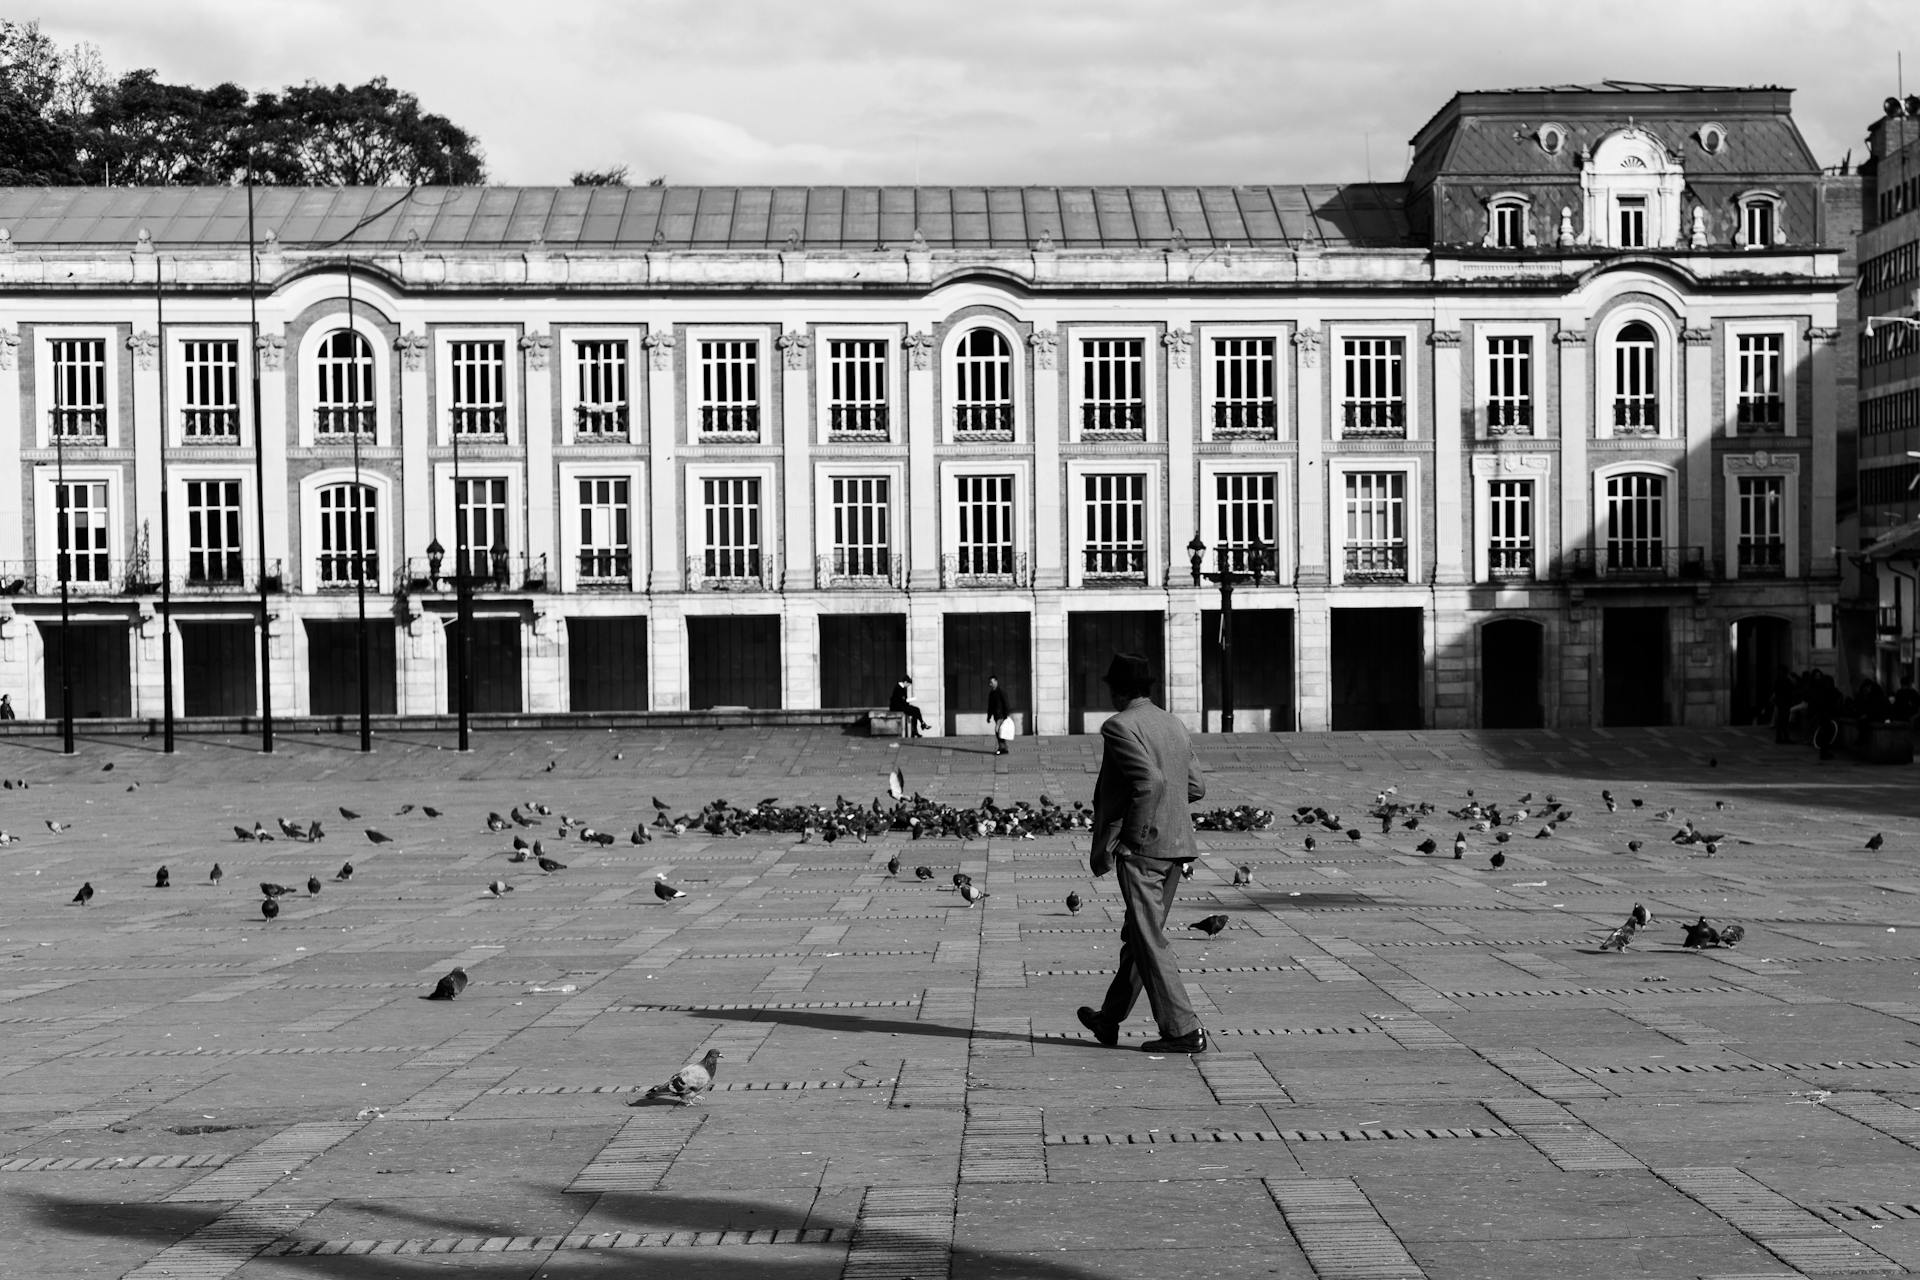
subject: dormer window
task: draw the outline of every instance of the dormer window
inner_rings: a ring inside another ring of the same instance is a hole
[[[1551,122],[1540,125],[1535,133],[1535,140],[1544,153],[1551,156],[1558,156],[1565,148],[1566,130],[1563,125]]]
[[[1737,247],[1744,249],[1762,249],[1784,242],[1780,224],[1780,200],[1775,192],[1750,192],[1739,197],[1739,229],[1735,242]]]
[[[1702,151],[1710,155],[1717,155],[1726,149],[1727,141],[1727,132],[1724,126],[1716,122],[1709,122],[1701,126],[1696,132],[1695,136]]]
[[[1668,249],[1681,243],[1684,174],[1678,159],[1659,137],[1640,127],[1630,126],[1609,133],[1582,157],[1581,182],[1588,242],[1623,249]]]
[[[1488,226],[1482,247],[1502,249],[1517,249],[1531,246],[1536,242],[1530,226],[1529,203],[1525,196],[1502,194],[1490,198],[1488,202]]]
[[[1620,197],[1617,201],[1616,246],[1623,248],[1641,248],[1647,245],[1647,202],[1645,197]]]

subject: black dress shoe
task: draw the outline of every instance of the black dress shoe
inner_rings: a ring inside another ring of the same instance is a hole
[[[1208,1047],[1207,1037],[1203,1028],[1189,1035],[1182,1037],[1157,1039],[1143,1043],[1139,1048],[1144,1052],[1158,1054],[1196,1054],[1205,1052]]]
[[[1078,1020],[1091,1032],[1098,1043],[1106,1047],[1114,1047],[1118,1040],[1118,1026],[1103,1019],[1096,1010],[1090,1007],[1082,1006],[1077,1011]]]

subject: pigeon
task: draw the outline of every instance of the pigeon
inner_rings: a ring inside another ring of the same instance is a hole
[[[494,880],[488,886],[489,893],[496,898],[514,890],[514,886],[500,880]]]
[[[348,809],[343,806],[337,809],[343,819],[349,821],[354,821],[361,817],[359,813]]]
[[[306,883],[307,892],[309,896],[316,896],[321,892],[322,884],[320,880],[314,876],[310,876]]]
[[[652,837],[648,835],[643,824],[636,824],[629,838],[631,844],[642,845],[651,841]]]
[[[1426,837],[1416,847],[1416,851],[1423,855],[1431,855],[1437,852],[1437,843],[1430,837]]]
[[[1627,847],[1629,852],[1636,853],[1640,851],[1644,846],[1644,842],[1638,839],[1628,840]]]
[[[310,825],[306,833],[305,839],[309,842],[316,842],[326,837],[319,820],[315,819]]]
[[[510,816],[513,822],[524,827],[529,827],[537,825],[537,819],[522,813],[517,805],[510,810]],[[491,830],[491,818],[498,815],[491,815],[489,824]]]
[[[957,889],[972,883],[972,878],[969,873],[961,872],[955,872],[952,877],[952,884]]]
[[[392,838],[375,829],[369,828],[364,830],[366,836],[370,842],[376,845],[392,842]]]
[[[1304,838],[1304,849],[1309,852],[1314,851],[1317,845],[1316,838],[1310,835]]]
[[[656,1099],[672,1098],[684,1105],[700,1102],[704,1093],[710,1086],[717,1071],[718,1062],[723,1055],[716,1049],[710,1049],[702,1059],[684,1066],[665,1082],[651,1087],[640,1097],[627,1105],[632,1106],[643,1105]]]
[[[1599,946],[1602,951],[1613,950],[1623,952],[1637,932],[1652,922],[1652,915],[1642,904],[1636,903],[1624,923],[1608,934]]]
[[[959,893],[970,907],[985,897],[991,896],[989,892],[978,888],[969,881],[959,886]]]
[[[102,772],[112,772],[116,765],[112,762],[108,762],[102,766]]]
[[[1345,833],[1347,837],[1350,841],[1356,842],[1362,839],[1362,833],[1356,828],[1350,828]]]
[[[1216,935],[1227,927],[1230,918],[1224,914],[1214,914],[1193,922],[1187,927],[1197,929],[1209,935]]]
[[[90,882],[85,882],[76,893],[72,901],[83,906],[87,905],[96,892]]]
[[[456,966],[438,981],[432,993],[424,998],[434,1000],[452,1000],[464,991],[468,984],[468,976],[463,968]]]
[[[900,868],[901,861],[897,853],[891,856],[886,864],[887,870],[890,877],[897,875]]]
[[[1183,880],[1190,880],[1193,876],[1193,860],[1185,860],[1180,863],[1181,876]]]
[[[1638,809],[1644,807],[1644,798],[1633,797],[1630,802],[1633,808]]]
[[[261,912],[265,919],[272,920],[276,918],[280,911],[277,900],[270,896],[262,899]]]
[[[1463,858],[1466,847],[1466,840],[1464,832],[1460,832],[1455,835],[1453,846],[1453,856],[1456,861]]]
[[[542,772],[551,772],[555,770],[557,766],[557,759],[550,759],[544,767]]]
[[[671,807],[656,796],[651,798],[651,803],[656,810],[663,813]]]
[[[430,818],[437,818],[442,816],[442,811],[430,806],[423,806],[422,811],[424,815]]]
[[[902,770],[896,766],[890,770],[888,779],[889,793],[893,799],[898,800],[905,798],[905,779]]]
[[[217,861],[213,866],[209,874],[209,881],[217,886],[222,880],[225,874],[223,869]]]
[[[258,839],[256,832],[235,824],[233,830],[237,839],[244,841],[254,841]]]
[[[394,816],[403,816],[413,811],[415,805],[411,803],[405,803],[395,812]]]
[[[1251,884],[1251,866],[1244,864],[1236,868],[1232,881],[1233,886],[1247,886]]]
[[[924,866],[916,866],[915,871],[916,878],[923,881],[927,881],[934,878],[934,873],[930,867]]]
[[[1729,925],[1720,931],[1719,938],[1720,944],[1724,947],[1732,947],[1744,938],[1745,930],[1742,925],[1735,923]]]
[[[1603,802],[1609,812],[1613,812],[1617,810],[1617,804],[1610,790],[1604,788],[1601,794]]]
[[[1883,833],[1877,832],[1865,843],[1865,850],[1876,852],[1883,847],[1885,842]]]
[[[45,824],[50,832],[57,834],[63,833],[70,829],[71,823],[63,823],[53,820],[45,820]]]
[[[566,869],[567,865],[551,858],[542,856],[537,861],[537,865],[544,871],[549,873]]]
[[[654,895],[665,902],[687,897],[686,892],[667,883],[664,878],[664,873],[658,873],[653,888]]]
[[[1495,834],[1496,843],[1504,844],[1510,841],[1511,837],[1511,833],[1507,831],[1503,830]]]
[[[1065,902],[1070,915],[1077,915],[1082,905],[1082,900],[1076,891],[1070,891]]]
[[[302,840],[306,839],[306,829],[294,823],[283,817],[276,817],[276,823],[282,834],[291,839]]]
[[[269,898],[276,898],[280,896],[292,894],[296,891],[291,887],[270,882],[260,882],[260,888],[263,895]]]
[[[1702,916],[1693,924],[1683,926],[1686,933],[1681,946],[1690,949],[1701,949],[1707,946],[1716,946],[1720,944],[1720,935]]]
[[[496,812],[490,812],[486,820],[487,831],[496,833],[507,829],[508,821]]]
[[[169,869],[164,864],[157,869],[154,888],[170,888],[170,876]]]
[[[1503,866],[1506,860],[1506,855],[1501,850],[1496,850],[1490,857],[1490,864],[1492,868],[1497,869]]]
[[[338,881],[345,881],[350,879],[355,871],[352,863],[349,861],[344,863],[340,871],[336,873],[335,879]]]

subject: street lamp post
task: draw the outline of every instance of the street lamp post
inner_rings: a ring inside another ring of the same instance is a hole
[[[1247,547],[1246,556],[1249,572],[1236,571],[1230,565],[1230,547],[1223,544],[1215,548],[1216,571],[1202,572],[1207,547],[1197,531],[1187,547],[1194,586],[1198,587],[1203,578],[1218,585],[1221,597],[1221,615],[1219,635],[1221,686],[1221,733],[1234,732],[1235,719],[1232,650],[1233,593],[1235,586],[1247,584],[1259,587],[1267,569],[1269,552],[1265,545],[1257,541]]]

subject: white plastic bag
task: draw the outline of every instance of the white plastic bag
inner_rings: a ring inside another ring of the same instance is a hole
[[[999,740],[1003,742],[1010,742],[1018,736],[1018,728],[1015,720],[1010,716],[999,721],[996,733]]]

